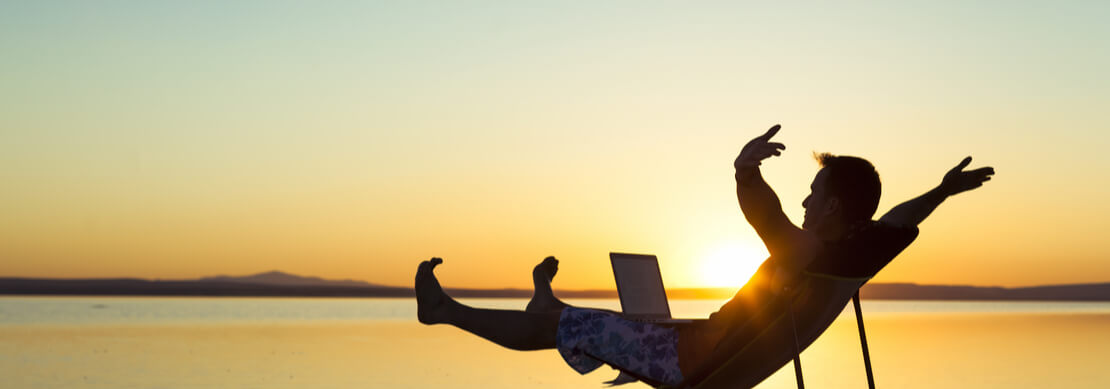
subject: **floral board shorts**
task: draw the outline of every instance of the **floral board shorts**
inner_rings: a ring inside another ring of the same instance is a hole
[[[679,368],[677,351],[678,335],[674,329],[656,325],[626,320],[616,314],[602,311],[576,308],[564,308],[560,318],[556,339],[556,346],[560,354],[572,368],[581,374],[586,374],[605,364],[660,383],[672,385],[680,382],[684,378]]]

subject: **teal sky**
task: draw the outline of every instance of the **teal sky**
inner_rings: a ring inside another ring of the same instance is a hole
[[[732,189],[731,162],[742,143],[778,122],[788,151],[764,170],[796,222],[815,166],[809,154],[816,150],[865,156],[877,164],[885,185],[880,212],[935,185],[945,170],[969,154],[1000,172],[984,189],[947,202],[922,228],[921,239],[877,278],[881,281],[1017,285],[1110,280],[1104,231],[1110,230],[1110,186],[1105,179],[1110,145],[1110,2],[917,2],[779,3],[703,2],[695,4],[640,2],[68,2],[0,4],[0,233],[0,275],[77,277],[126,276],[168,278],[271,270],[408,285],[417,261],[435,255],[449,259],[444,282],[459,286],[527,286],[529,267],[547,254],[564,258],[563,288],[611,286],[605,254],[613,249],[659,253],[670,286],[703,284],[707,258],[724,246],[741,246],[748,264],[762,259],[758,240],[739,214]]]

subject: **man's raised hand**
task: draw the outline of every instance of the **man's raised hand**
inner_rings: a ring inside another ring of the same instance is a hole
[[[989,181],[995,170],[991,167],[985,167],[968,171],[962,170],[970,164],[972,157],[969,156],[964,159],[956,166],[946,173],[942,181],[941,186],[945,194],[949,196],[980,187],[984,182]]]
[[[781,150],[785,150],[785,145],[781,143],[770,142],[770,140],[779,130],[781,126],[777,124],[770,128],[767,132],[749,141],[742,149],[739,155],[734,162],[734,167],[738,170],[760,166],[761,161],[772,156],[777,156],[781,155]]]

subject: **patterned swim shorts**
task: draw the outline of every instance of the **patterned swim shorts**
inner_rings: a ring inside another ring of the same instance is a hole
[[[676,331],[670,328],[623,319],[619,315],[603,311],[575,308],[565,308],[562,312],[558,326],[556,341],[557,349],[569,365],[581,374],[585,374],[605,364],[663,384],[673,385],[679,383],[683,377],[679,368],[677,350],[678,336]]]

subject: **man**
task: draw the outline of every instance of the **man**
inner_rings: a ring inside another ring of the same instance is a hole
[[[744,215],[766,245],[770,255],[751,280],[722,309],[707,320],[688,326],[668,327],[629,321],[612,312],[571,307],[551,295],[550,282],[557,269],[557,262],[549,256],[533,272],[536,293],[525,311],[481,309],[465,306],[446,295],[431,271],[443,261],[437,257],[420,264],[415,279],[419,321],[426,324],[448,323],[500,345],[517,350],[558,349],[568,364],[582,375],[607,363],[630,375],[656,383],[675,385],[697,369],[732,330],[741,326],[770,299],[793,286],[805,270],[816,268],[845,275],[875,271],[894,257],[916,237],[917,227],[946,197],[979,187],[994,174],[992,167],[963,171],[972,158],[968,157],[945,175],[939,187],[896,207],[875,222],[870,220],[878,205],[881,184],[871,163],[859,158],[824,154],[817,157],[822,166],[813,181],[810,194],[802,204],[806,211],[802,228],[793,225],[783,212],[778,197],[760,175],[759,167],[764,159],[780,155],[786,145],[769,141],[781,128],[777,125],[745,145],[735,161],[738,200]]]

